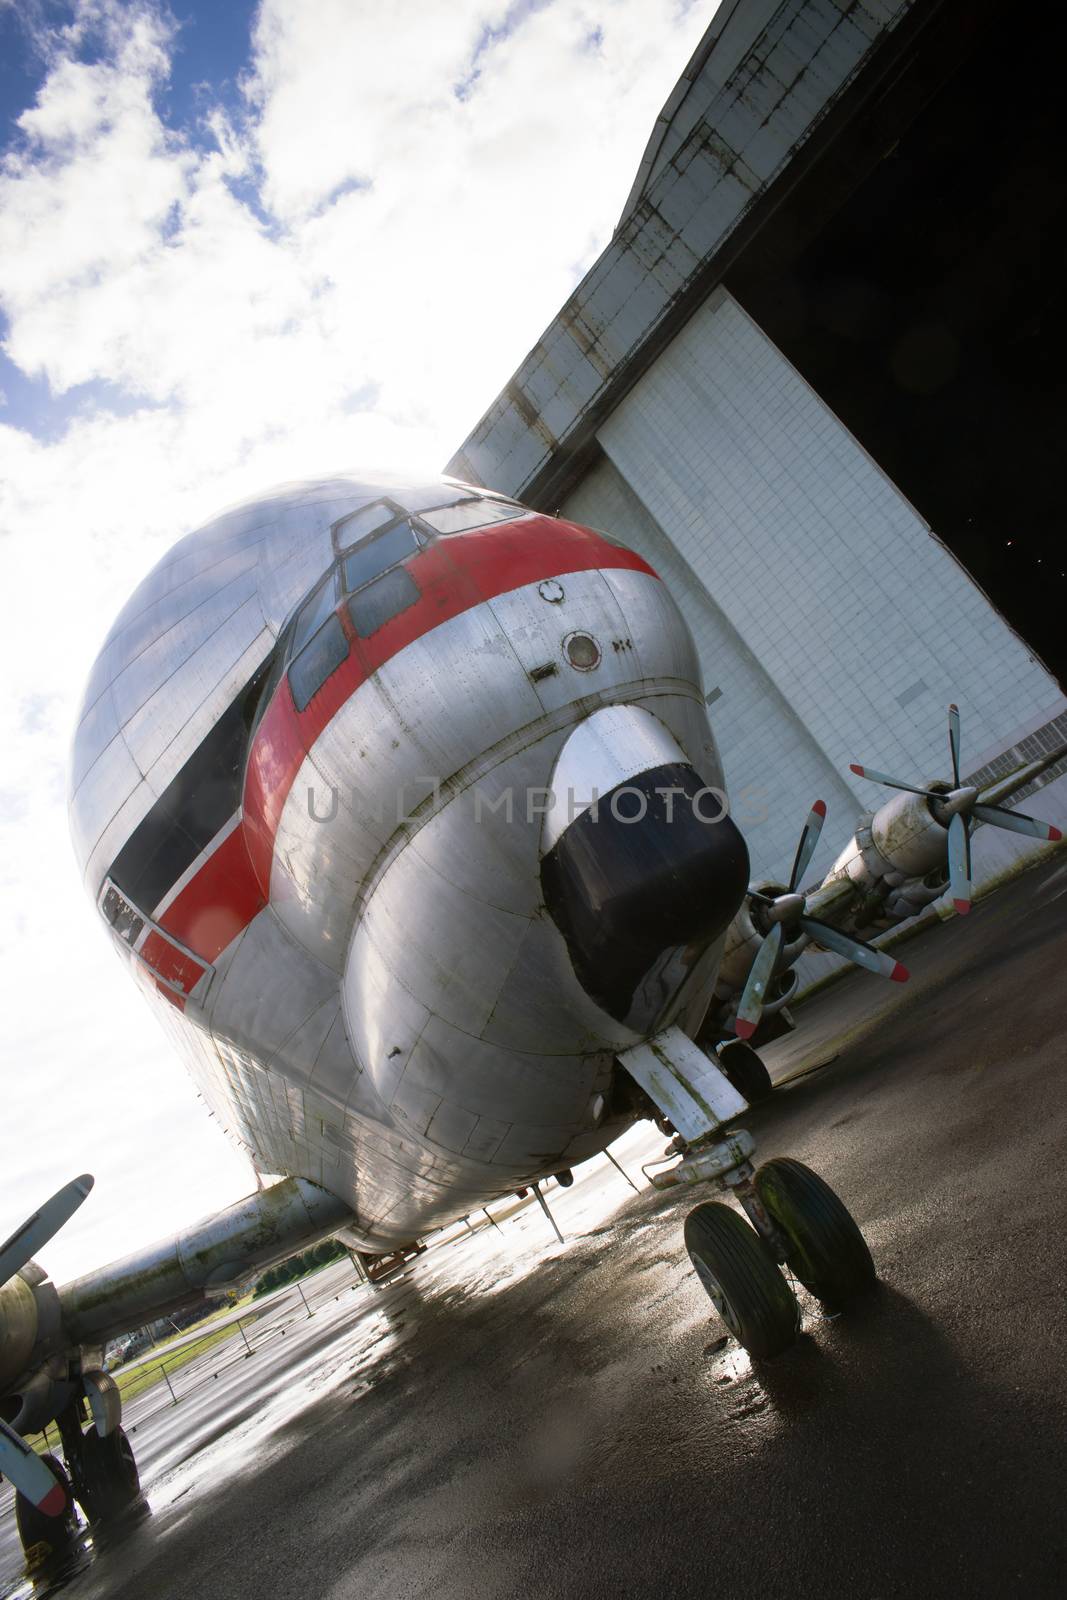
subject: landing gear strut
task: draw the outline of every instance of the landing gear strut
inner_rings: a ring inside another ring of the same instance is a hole
[[[132,1447],[118,1420],[120,1413],[117,1392],[109,1381],[104,1388],[104,1375],[99,1373],[94,1389],[93,1422],[87,1429],[83,1426],[86,1408],[84,1398],[75,1401],[56,1419],[73,1482],[73,1492],[93,1527],[112,1525],[122,1519],[140,1499],[140,1481]],[[100,1392],[115,1396],[105,1405],[99,1399]],[[97,1426],[97,1411],[100,1423],[108,1430],[102,1433]]]
[[[861,1231],[839,1197],[818,1175],[797,1161],[778,1157],[755,1169],[750,1159],[755,1145],[750,1134],[735,1126],[722,1130],[746,1109],[746,1101],[726,1071],[726,1063],[712,1060],[677,1028],[668,1028],[650,1042],[633,1047],[618,1058],[677,1131],[678,1162],[650,1179],[658,1189],[711,1180],[736,1197],[746,1216],[719,1202],[704,1202],[688,1214],[684,1242],[697,1275],[729,1331],[755,1358],[774,1357],[794,1342],[800,1326],[800,1307],[780,1268],[783,1264],[806,1289],[827,1305],[840,1309],[873,1287],[876,1270]]]

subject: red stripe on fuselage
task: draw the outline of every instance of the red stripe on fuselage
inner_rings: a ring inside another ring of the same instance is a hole
[[[188,948],[211,964],[265,904],[249,855],[243,829],[239,826],[231,831],[177,896],[159,920],[162,927]]]
[[[203,962],[178,949],[153,929],[138,951],[141,960],[161,978],[180,989],[184,993],[190,993],[204,973],[205,967]]]
[[[259,724],[249,752],[244,788],[242,825],[229,834],[159,921],[189,948],[211,962],[252,919],[268,900],[275,839],[285,804],[302,763],[329,722],[366,680],[407,646],[463,612],[529,583],[595,569],[629,569],[656,575],[644,558],[579,525],[540,516],[440,538],[404,563],[420,588],[419,599],[364,640],[353,635],[344,606],[340,610],[349,638],[349,655],[300,713],[284,676]]]

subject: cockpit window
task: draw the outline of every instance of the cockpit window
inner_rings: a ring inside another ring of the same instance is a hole
[[[451,534],[518,518],[526,514],[525,507],[478,497],[419,513],[420,520],[440,534]]]
[[[389,528],[384,532],[354,549],[345,557],[342,566],[344,586],[347,591],[355,590],[415,553],[419,547],[415,534],[409,522],[405,520]]]
[[[349,613],[356,632],[361,638],[368,638],[387,622],[411,605],[419,598],[419,588],[407,568],[398,566],[360,589],[349,601]]]
[[[101,903],[101,910],[106,920],[117,935],[127,943],[134,945],[144,927],[144,919],[110,881],[106,887]]]
[[[332,570],[301,608],[296,620],[290,651],[293,656],[297,655],[312,636],[336,607],[335,576]]]
[[[348,642],[338,616],[332,613],[292,662],[289,668],[289,683],[296,709],[303,711],[328,678],[345,660],[348,654]]]
[[[344,552],[404,514],[400,506],[388,501],[379,501],[359,509],[334,526],[333,535],[335,551]]]

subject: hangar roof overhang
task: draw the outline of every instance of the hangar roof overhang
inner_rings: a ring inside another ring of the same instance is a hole
[[[595,430],[745,252],[793,250],[887,152],[896,119],[915,114],[951,46],[946,38],[926,54],[922,70],[904,71],[918,59],[917,37],[939,30],[941,3],[929,0],[726,0],[657,120],[614,237],[445,470],[552,510],[582,476],[598,452]],[[862,139],[841,140],[842,130],[874,103]]]

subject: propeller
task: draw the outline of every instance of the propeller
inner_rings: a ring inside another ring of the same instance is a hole
[[[19,1227],[0,1247],[0,1285],[4,1284],[32,1259],[70,1219],[87,1197],[95,1182],[90,1174],[84,1174],[62,1187]]]
[[[973,896],[970,840],[973,822],[980,821],[996,827],[1048,841],[1056,841],[1062,838],[1061,830],[1051,824],[1000,806],[980,803],[978,788],[960,783],[960,713],[957,705],[948,706],[949,743],[952,766],[952,787],[946,793],[907,783],[853,762],[850,770],[860,776],[889,787],[922,796],[936,803],[935,817],[947,827],[947,850],[950,884],[954,907],[959,914],[967,914],[971,908]]]
[[[907,969],[893,957],[846,933],[806,914],[806,899],[796,888],[812,860],[826,815],[826,804],[819,799],[813,805],[799,839],[787,889],[784,893],[773,895],[751,887],[747,893],[758,908],[757,917],[767,928],[751,967],[739,1005],[734,1026],[737,1037],[746,1040],[755,1032],[761,1017],[769,984],[777,969],[784,944],[802,934],[857,965],[896,981],[905,981],[909,975]]]
[[[62,1187],[18,1228],[0,1247],[0,1288],[21,1271],[37,1253],[70,1219],[87,1197],[94,1183],[92,1175],[84,1174]],[[14,1429],[0,1419],[0,1473],[10,1481],[14,1488],[48,1516],[61,1516],[67,1507],[67,1492],[45,1463]]]

